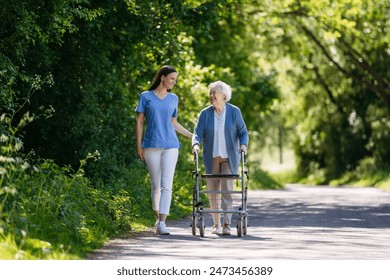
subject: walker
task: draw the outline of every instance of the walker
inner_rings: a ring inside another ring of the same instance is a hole
[[[193,177],[195,177],[195,184],[193,190],[192,228],[192,234],[196,235],[198,227],[200,237],[204,237],[205,233],[205,227],[204,214],[213,213],[232,213],[232,224],[236,218],[237,224],[237,236],[240,237],[247,234],[248,221],[247,204],[247,195],[248,189],[245,185],[245,179],[248,179],[248,173],[245,168],[246,158],[244,151],[240,153],[240,167],[239,174],[199,174],[198,153],[194,153],[195,170],[193,173]],[[219,194],[229,193],[233,195],[233,203],[232,208],[227,210],[221,209],[209,209],[207,194],[211,193]],[[224,179],[236,181],[233,191],[225,191],[221,190],[217,191],[208,191],[206,185],[200,184],[203,182],[207,182],[207,180],[214,180],[216,179]]]

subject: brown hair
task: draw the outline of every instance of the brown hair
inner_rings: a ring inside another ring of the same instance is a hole
[[[170,73],[177,72],[175,68],[171,66],[167,65],[165,65],[160,68],[156,74],[156,76],[154,77],[152,85],[149,88],[149,90],[153,90],[157,88],[161,81],[161,77],[169,75]]]

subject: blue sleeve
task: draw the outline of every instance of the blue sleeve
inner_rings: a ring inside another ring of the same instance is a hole
[[[175,105],[174,110],[172,114],[172,117],[177,118],[178,118],[178,97],[176,97]]]
[[[136,112],[143,113],[145,110],[144,102],[144,98],[143,94],[140,94],[138,104],[135,110]]]
[[[238,108],[237,115],[237,132],[240,144],[240,145],[244,144],[244,145],[248,146],[249,138],[248,132],[240,110]]]
[[[194,146],[196,144],[200,145],[202,143],[203,139],[203,133],[205,124],[204,111],[202,111],[199,116],[197,124],[195,128],[192,140],[192,146]]]

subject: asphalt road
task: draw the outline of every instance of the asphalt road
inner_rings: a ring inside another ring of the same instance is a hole
[[[187,260],[256,260],[260,259],[269,260],[390,260],[390,194],[374,188],[359,188],[313,187],[294,185],[290,185],[284,190],[250,191],[248,195],[248,201],[249,225],[247,235],[238,238],[235,228],[230,236],[218,236],[210,234],[211,218],[207,216],[206,223],[205,235],[202,239],[198,234],[193,237],[190,226],[191,222],[190,218],[178,221],[166,221],[171,231],[171,236],[156,236],[151,228],[130,238],[120,238],[114,239],[87,259],[94,260],[149,260],[153,259],[166,260],[174,259]]]

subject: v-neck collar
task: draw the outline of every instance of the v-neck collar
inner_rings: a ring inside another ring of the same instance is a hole
[[[157,93],[153,90],[152,91],[153,95],[159,100],[161,101],[165,99],[169,94],[171,92],[167,92],[167,94],[162,98],[159,97]]]

